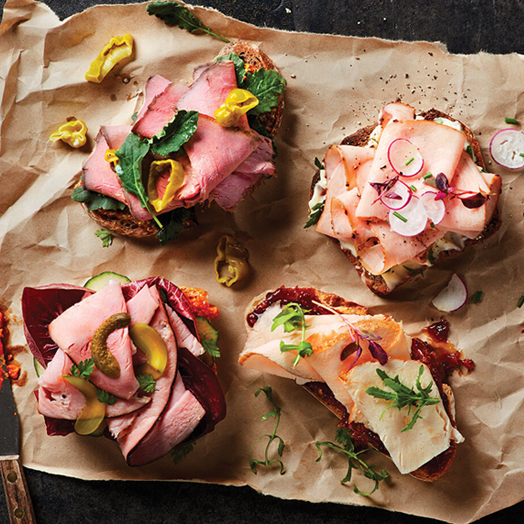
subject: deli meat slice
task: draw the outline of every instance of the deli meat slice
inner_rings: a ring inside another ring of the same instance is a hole
[[[75,304],[51,322],[49,326],[49,333],[54,342],[77,364],[82,361],[91,358],[91,341],[98,328],[111,316],[118,313],[127,313],[127,308],[122,292],[120,282],[111,282],[100,291]],[[139,385],[133,370],[132,356],[133,350],[127,327],[113,331],[107,339],[107,346],[120,365],[120,376],[116,378],[108,377],[95,367],[90,379],[96,386],[120,398],[128,399],[132,397],[138,389]]]
[[[189,329],[176,311],[166,304],[166,309],[170,323],[175,335],[178,347],[184,347],[190,351],[194,356],[198,357],[204,353],[204,348],[198,339]]]
[[[399,103],[400,102],[395,102],[386,105],[381,111],[379,117],[379,124],[383,129],[391,121],[399,121],[403,122],[415,119],[415,111],[412,107],[407,104]]]
[[[110,126],[104,126],[104,125],[100,127],[100,132],[104,135],[109,149],[116,150],[120,149],[120,148],[131,131],[132,126],[128,125]]]
[[[131,317],[131,321],[130,326],[140,323],[149,325],[159,305],[159,298],[158,293],[152,292],[149,286],[145,285],[131,298],[127,302],[127,306],[128,312]]]
[[[155,99],[164,92],[169,85],[171,85],[171,81],[165,78],[160,75],[153,75],[147,80],[145,88],[144,101],[140,110],[137,115],[135,122],[140,121],[146,112],[151,103]]]

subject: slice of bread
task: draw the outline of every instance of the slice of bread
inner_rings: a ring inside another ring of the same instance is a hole
[[[264,292],[253,299],[245,311],[245,323],[248,333],[254,325],[253,320],[272,304],[280,302],[276,298],[280,290],[299,290],[293,294],[293,300],[306,310],[309,306],[308,299],[304,301],[301,297],[313,295],[314,300],[335,309],[342,314],[352,314],[367,315],[368,309],[337,295],[320,291],[313,288],[287,288],[283,286],[277,290]],[[331,390],[327,384],[322,382],[307,382],[302,386],[333,413],[341,421],[339,425],[349,429],[355,444],[360,449],[372,448],[388,456],[389,455],[379,436],[361,423],[348,422],[349,415],[344,405],[336,400]],[[433,482],[446,473],[454,459],[456,448],[456,442],[451,439],[449,448],[418,469],[409,474],[422,481]],[[443,382],[441,391],[443,404],[453,426],[456,427],[454,412],[454,400],[451,387]],[[438,377],[434,377],[435,384],[439,382]],[[304,289],[307,293],[299,293]],[[330,314],[326,310],[324,314]]]
[[[88,211],[87,206],[83,204],[84,208],[90,217],[102,227],[119,235],[141,238],[154,236],[160,231],[154,221],[138,221],[133,217],[128,208],[121,210],[102,210]],[[252,72],[262,68],[266,70],[278,70],[272,60],[254,44],[243,41],[239,41],[228,44],[223,48],[218,56],[223,56],[233,52],[239,55]],[[256,118],[269,135],[274,136],[281,125],[284,107],[284,96],[280,94],[277,106],[270,112],[259,115]],[[183,225],[186,230],[198,226],[194,210],[191,217]],[[248,195],[263,182],[264,178],[247,192]],[[209,204],[203,203],[201,207],[205,208]]]
[[[466,239],[462,250],[443,251],[439,253],[431,267],[447,259],[458,255],[469,247],[482,242],[496,232],[501,224],[500,214],[497,205],[496,209],[489,223],[481,234],[473,239]],[[392,292],[382,276],[372,274],[363,267],[358,258],[345,248],[340,247],[354,266],[364,282],[374,293],[380,296],[385,296]],[[424,119],[432,121],[438,118],[443,118],[460,123],[475,156],[477,164],[485,171],[485,165],[478,141],[471,130],[463,123],[444,113],[435,109],[420,114]],[[367,147],[371,135],[378,124],[374,124],[360,129],[342,140],[341,145],[348,145],[362,147]],[[315,187],[320,178],[320,170],[316,170],[310,189],[310,198],[312,197]],[[413,273],[408,273],[400,280],[395,289],[418,275]],[[339,245],[339,241],[333,237],[334,242]]]

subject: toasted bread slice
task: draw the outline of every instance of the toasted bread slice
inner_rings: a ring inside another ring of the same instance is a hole
[[[362,423],[348,422],[348,413],[344,405],[335,398],[330,388],[324,382],[307,382],[302,386],[333,413],[341,421],[339,425],[346,427],[350,430],[355,443],[360,449],[372,448],[388,456],[389,455],[379,436],[366,427]],[[422,481],[433,482],[446,473],[453,461],[456,450],[456,442],[451,439],[449,448],[416,470],[409,474]],[[340,313],[367,315],[368,309],[337,295],[320,291],[313,288],[293,288],[297,290],[305,289],[309,295],[313,295],[314,300],[335,309]],[[279,303],[276,299],[278,291],[292,289],[283,287],[273,291],[267,291],[254,298],[245,311],[245,324],[248,332],[254,325],[259,315],[268,307],[274,303]],[[441,390],[443,404],[453,426],[456,428],[454,408],[454,398],[451,388],[444,383]],[[304,294],[298,293],[293,295],[293,301],[305,308],[309,308],[309,302],[304,302],[302,298]],[[436,384],[438,379],[434,377]],[[325,314],[329,314],[326,310]]]
[[[358,258],[349,251],[341,246],[342,250],[354,266],[364,282],[374,293],[380,296],[385,296],[392,292],[384,279],[381,275],[375,275],[366,270],[361,264]],[[466,239],[462,250],[444,251],[440,252],[432,265],[438,264],[444,260],[458,255],[469,247],[482,242],[496,232],[501,224],[500,215],[498,205],[489,223],[481,234],[473,239]],[[477,164],[485,171],[485,165],[479,143],[473,133],[465,124],[438,110],[432,109],[419,115],[425,119],[432,121],[438,118],[443,118],[460,123],[475,156]],[[366,147],[373,132],[378,124],[374,124],[360,129],[342,140],[341,145],[348,145],[362,147]],[[316,170],[310,189],[310,198],[312,197],[315,187],[320,178],[320,170]],[[395,289],[418,275],[414,273],[407,273],[398,283]],[[334,242],[340,245],[339,241],[333,237]]]

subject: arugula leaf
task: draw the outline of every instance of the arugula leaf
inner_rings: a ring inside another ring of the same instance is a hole
[[[264,453],[265,460],[251,459],[249,464],[254,474],[257,474],[257,465],[262,466],[269,466],[273,463],[277,463],[280,464],[280,474],[284,474],[284,463],[279,459],[269,459],[269,449],[274,440],[278,440],[277,452],[278,456],[282,456],[285,445],[283,439],[276,434],[280,422],[281,414],[281,409],[275,402],[272,397],[272,388],[269,386],[265,386],[255,391],[255,395],[257,398],[262,391],[264,393],[274,408],[273,410],[262,416],[262,421],[264,421],[271,417],[276,417],[276,422],[274,430],[272,434],[265,434],[254,444],[252,448],[258,444],[263,438],[268,437],[268,442]]]
[[[190,442],[192,443],[177,445],[171,452],[171,456],[175,465],[180,463],[195,447],[196,442]]]
[[[80,377],[86,380],[88,380],[94,369],[95,365],[94,358],[90,358],[80,362],[77,364],[73,364],[70,368],[70,373],[74,376]]]
[[[192,137],[196,130],[199,114],[197,111],[189,111],[181,110],[176,113],[174,117],[169,123],[165,125],[163,129],[149,141],[151,148],[151,152],[156,155],[160,155],[166,158],[169,154],[178,152],[183,145]]]
[[[230,60],[234,62],[237,81],[238,87],[241,87],[246,74],[245,65],[244,61],[241,59],[237,53],[231,52],[229,54],[217,57],[214,61]]]
[[[319,202],[313,206],[309,215],[308,220],[305,225],[303,229],[308,228],[316,224],[319,220],[322,214],[324,209],[325,201],[321,202]]]
[[[155,389],[156,383],[152,375],[150,374],[146,374],[148,375],[137,375],[137,381],[138,379],[140,389],[147,393],[152,393]]]
[[[184,208],[177,208],[170,212],[163,215],[165,224],[156,235],[156,238],[160,241],[161,245],[165,245],[168,241],[176,240],[185,229],[184,224],[191,216],[191,212],[192,208],[188,209]]]
[[[74,201],[86,204],[89,211],[94,211],[99,209],[112,210],[122,210],[126,208],[125,204],[107,196],[85,189],[82,187],[77,187],[72,191],[71,197]]]
[[[104,247],[108,247],[112,244],[113,238],[113,237],[112,233],[106,230],[102,229],[95,231],[95,235],[101,239],[102,241],[102,246]]]
[[[169,26],[178,26],[182,29],[185,29],[192,33],[198,31],[202,31],[227,43],[229,42],[229,40],[215,33],[209,28],[205,26],[190,12],[182,5],[172,1],[158,1],[147,5],[147,11],[149,15],[154,15],[165,22],[165,24]]]
[[[111,394],[106,391],[97,388],[97,397],[99,402],[108,404],[109,405],[114,405],[116,401],[116,400],[115,396]]]
[[[368,450],[356,451],[352,440],[350,431],[347,428],[341,427],[337,429],[335,440],[342,445],[340,446],[330,442],[316,442],[316,446],[320,456],[315,460],[318,462],[322,459],[322,446],[344,453],[348,459],[348,470],[345,477],[341,481],[341,483],[351,482],[352,470],[360,470],[366,478],[374,481],[374,487],[372,491],[368,492],[361,492],[354,483],[353,487],[354,493],[364,496],[369,496],[375,492],[379,487],[379,483],[389,476],[385,470],[378,472],[373,469],[377,466],[367,464],[358,456]]]
[[[284,78],[275,70],[266,70],[262,68],[252,73],[247,73],[245,78],[242,84],[242,88],[248,90],[259,100],[259,104],[250,110],[248,114],[256,115],[260,115],[264,113],[269,112],[278,105],[279,96],[284,93],[287,84]]]
[[[384,383],[388,387],[393,391],[382,390],[375,386],[370,387],[365,390],[366,393],[376,398],[393,401],[393,404],[386,408],[381,415],[381,418],[388,409],[397,407],[399,411],[404,407],[408,405],[408,415],[411,411],[411,406],[416,408],[411,420],[400,432],[404,432],[412,429],[417,420],[421,417],[420,413],[423,407],[438,404],[440,399],[429,396],[433,385],[433,380],[423,389],[420,381],[424,368],[421,364],[415,385],[418,391],[417,393],[414,388],[409,388],[401,383],[398,375],[394,378],[389,377],[386,372],[380,369],[375,370]]]

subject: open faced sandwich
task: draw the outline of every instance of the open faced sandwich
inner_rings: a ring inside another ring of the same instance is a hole
[[[105,435],[116,440],[128,465],[139,466],[155,461],[171,451],[176,452],[212,430],[224,417],[226,412],[225,399],[211,361],[204,348],[217,350],[215,343],[219,336],[208,321],[218,316],[217,308],[209,304],[206,291],[193,288],[179,288],[167,280],[157,277],[132,282],[125,277],[107,272],[89,280],[85,288],[64,284],[23,289],[22,308],[26,338],[39,374],[37,396],[38,410],[45,417],[48,435],[66,435],[73,432],[83,435]]]
[[[498,202],[501,186],[501,177],[486,172],[479,145],[473,134],[464,124],[437,110],[417,114],[409,105],[397,102],[386,105],[380,113],[378,123],[361,129],[328,150],[313,179],[309,205],[311,213],[308,225],[316,224],[316,230],[336,240],[370,289],[379,295],[386,295],[403,283],[441,260],[485,239],[497,230],[500,225]]]
[[[242,366],[296,380],[331,410],[349,431],[357,449],[373,448],[390,457],[400,472],[430,483],[442,476],[450,467],[458,444],[464,440],[456,425],[453,393],[448,383],[453,370],[473,369],[473,361],[463,358],[447,340],[449,327],[445,320],[433,324],[413,338],[405,333],[402,324],[385,315],[371,315],[366,308],[335,295],[308,288],[282,288],[265,293],[254,299],[246,312],[247,340],[239,359]]]
[[[143,103],[132,124],[117,126],[101,126],[94,150],[83,166],[81,179],[71,197],[82,203],[91,217],[105,228],[118,234],[136,237],[156,236],[163,243],[174,239],[186,228],[196,225],[195,208],[214,201],[225,210],[231,211],[267,177],[275,175],[273,138],[280,125],[283,113],[285,82],[273,63],[257,46],[244,42],[237,42],[226,47],[214,62],[199,66],[194,70],[193,82],[190,86],[155,75],[147,81]]]

